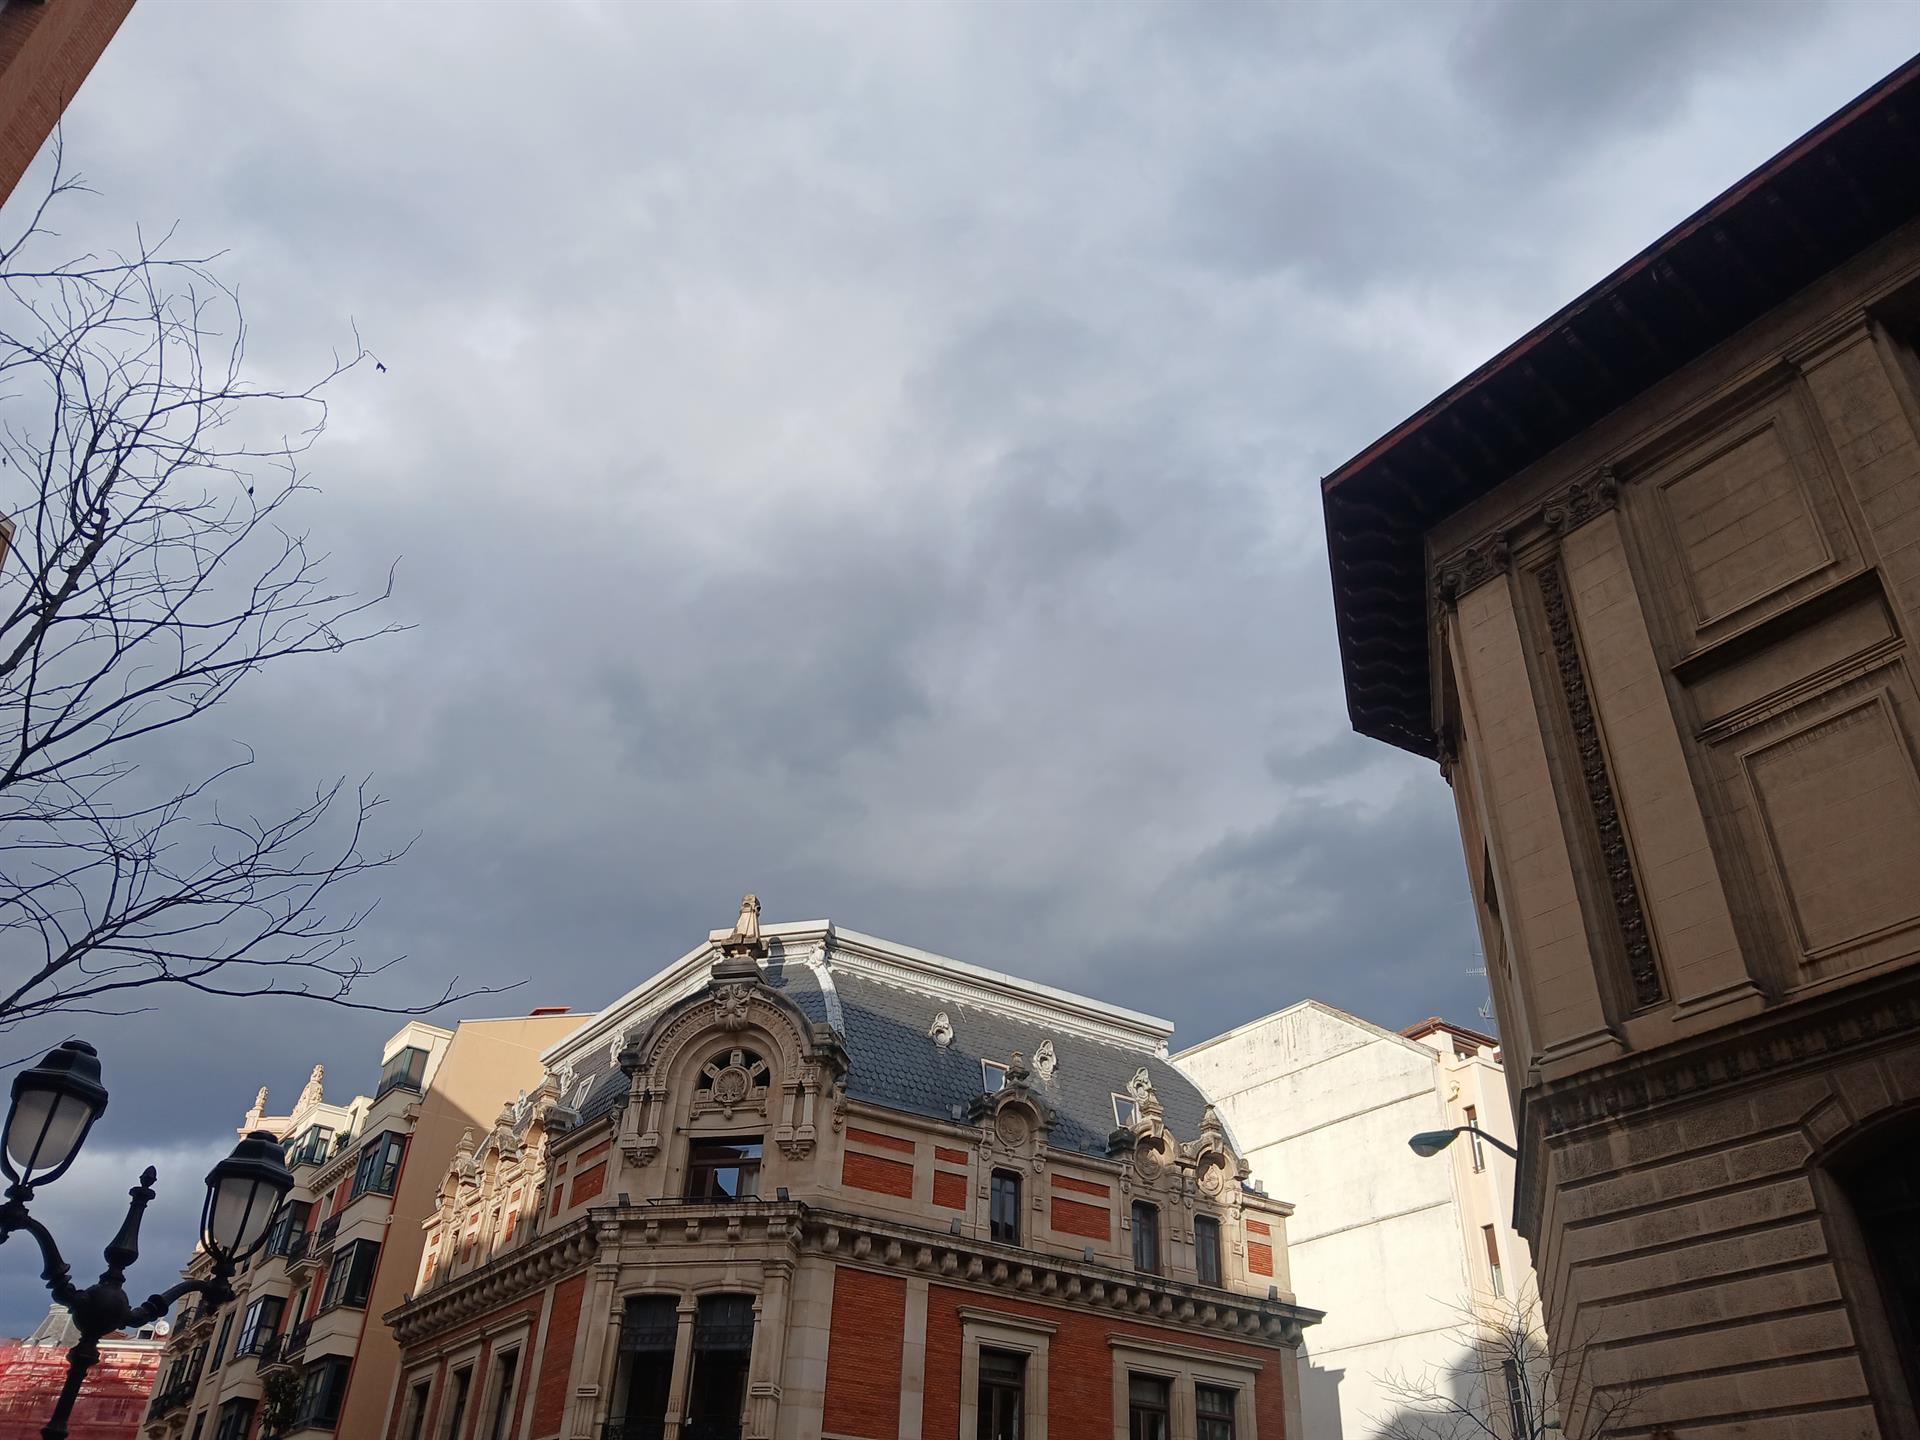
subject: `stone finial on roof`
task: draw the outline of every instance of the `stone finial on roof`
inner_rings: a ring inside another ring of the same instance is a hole
[[[944,1011],[937,1012],[927,1033],[936,1045],[943,1049],[951,1045],[954,1038],[954,1028],[948,1014]]]
[[[268,1096],[268,1087],[262,1086],[257,1092],[254,1103],[246,1114],[243,1130],[248,1131],[259,1128],[263,1120]]]
[[[309,1079],[301,1092],[294,1108],[294,1113],[297,1114],[311,1106],[323,1103],[324,1064],[316,1064],[311,1071]]]
[[[761,905],[756,895],[749,893],[743,897],[735,928],[721,942],[722,959],[712,968],[716,978],[758,978],[759,971],[757,961],[768,953],[760,928]]]

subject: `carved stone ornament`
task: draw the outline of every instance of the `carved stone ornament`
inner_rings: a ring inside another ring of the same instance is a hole
[[[1635,875],[1574,630],[1560,562],[1556,558],[1539,569],[1538,582],[1579,765],[1622,943],[1634,1004],[1641,1007],[1657,1004],[1665,998]]]
[[[1435,593],[1444,604],[1455,605],[1468,592],[1508,571],[1511,564],[1510,550],[1505,534],[1493,534],[1462,548],[1440,563],[1436,570]]]
[[[995,1121],[995,1134],[1000,1143],[1008,1149],[1018,1149],[1026,1144],[1032,1133],[1032,1125],[1023,1107],[1008,1107],[1000,1112]]]
[[[1618,502],[1619,487],[1612,468],[1603,466],[1593,476],[1574,481],[1543,507],[1541,517],[1548,528],[1563,536],[1616,506]]]
[[[1057,1066],[1057,1059],[1053,1040],[1048,1038],[1043,1040],[1035,1052],[1033,1063],[1033,1071],[1044,1081],[1051,1078]]]
[[[322,1103],[323,1099],[324,1065],[316,1064],[312,1070],[308,1081],[298,1097],[293,1113],[300,1114],[310,1107]]]
[[[936,1014],[927,1033],[937,1047],[944,1049],[952,1044],[954,1037],[954,1028],[946,1012],[942,1011]]]
[[[750,1005],[752,986],[744,981],[717,985],[713,989],[716,1022],[723,1030],[734,1031],[744,1029],[750,1022]]]

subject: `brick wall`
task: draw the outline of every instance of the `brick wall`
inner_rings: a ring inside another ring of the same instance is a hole
[[[0,201],[9,195],[130,10],[134,0],[62,0],[59,4],[7,5],[0,9]]]
[[[1103,1206],[1098,1206],[1056,1195],[1051,1198],[1051,1227],[1058,1232],[1107,1241],[1111,1234],[1111,1211]]]
[[[954,1172],[936,1171],[933,1180],[933,1203],[937,1206],[963,1211],[967,1206],[968,1181],[966,1176]]]
[[[931,1439],[958,1433],[963,1326],[959,1311],[963,1307],[1045,1320],[1057,1326],[1049,1341],[1048,1380],[1048,1434],[1051,1440],[1113,1440],[1112,1394],[1115,1358],[1107,1340],[1115,1334],[1151,1344],[1156,1341],[1264,1361],[1253,1395],[1257,1430],[1261,1440],[1301,1440],[1286,1433],[1284,1394],[1277,1349],[1209,1339],[1186,1330],[1142,1324],[1103,1315],[1009,1299],[1003,1296],[935,1286],[929,1293],[922,1435]]]
[[[900,1387],[906,1294],[905,1279],[842,1267],[835,1270],[827,1388],[823,1419],[825,1431],[875,1440],[890,1440],[899,1433]]]
[[[576,1206],[594,1198],[602,1192],[605,1184],[607,1167],[604,1161],[579,1171],[573,1177],[568,1204]]]
[[[935,1145],[935,1156],[938,1161],[958,1165],[965,1166],[969,1164],[969,1155],[966,1151]]]
[[[846,1132],[849,1140],[898,1151],[910,1155],[915,1151],[914,1141],[906,1138],[872,1131],[856,1127],[849,1127]]]
[[[848,1150],[843,1157],[842,1183],[847,1186],[911,1199],[913,1191],[913,1168],[910,1164]]]
[[[585,1275],[574,1275],[555,1286],[533,1413],[532,1434],[537,1437],[557,1434],[563,1419],[586,1280]]]

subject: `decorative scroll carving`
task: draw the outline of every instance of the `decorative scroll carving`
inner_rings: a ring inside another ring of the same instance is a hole
[[[1440,563],[1434,588],[1438,597],[1446,605],[1455,605],[1467,593],[1508,570],[1511,563],[1510,549],[1504,534],[1492,534],[1463,548]]]
[[[1573,481],[1543,507],[1540,517],[1548,528],[1563,536],[1617,506],[1619,487],[1611,466],[1603,466],[1593,476]]]
[[[1556,557],[1538,570],[1537,575],[1557,669],[1578,754],[1578,761],[1600,847],[1602,861],[1624,949],[1634,1002],[1639,1008],[1661,1002],[1665,997],[1623,828],[1572,623],[1561,564]]]

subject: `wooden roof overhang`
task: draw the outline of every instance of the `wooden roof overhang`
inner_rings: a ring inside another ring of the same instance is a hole
[[[1431,718],[1424,535],[1435,523],[1475,500],[1920,213],[1920,58],[1916,56],[1324,479],[1322,497],[1338,635],[1350,719],[1356,731],[1432,759],[1438,751]]]

